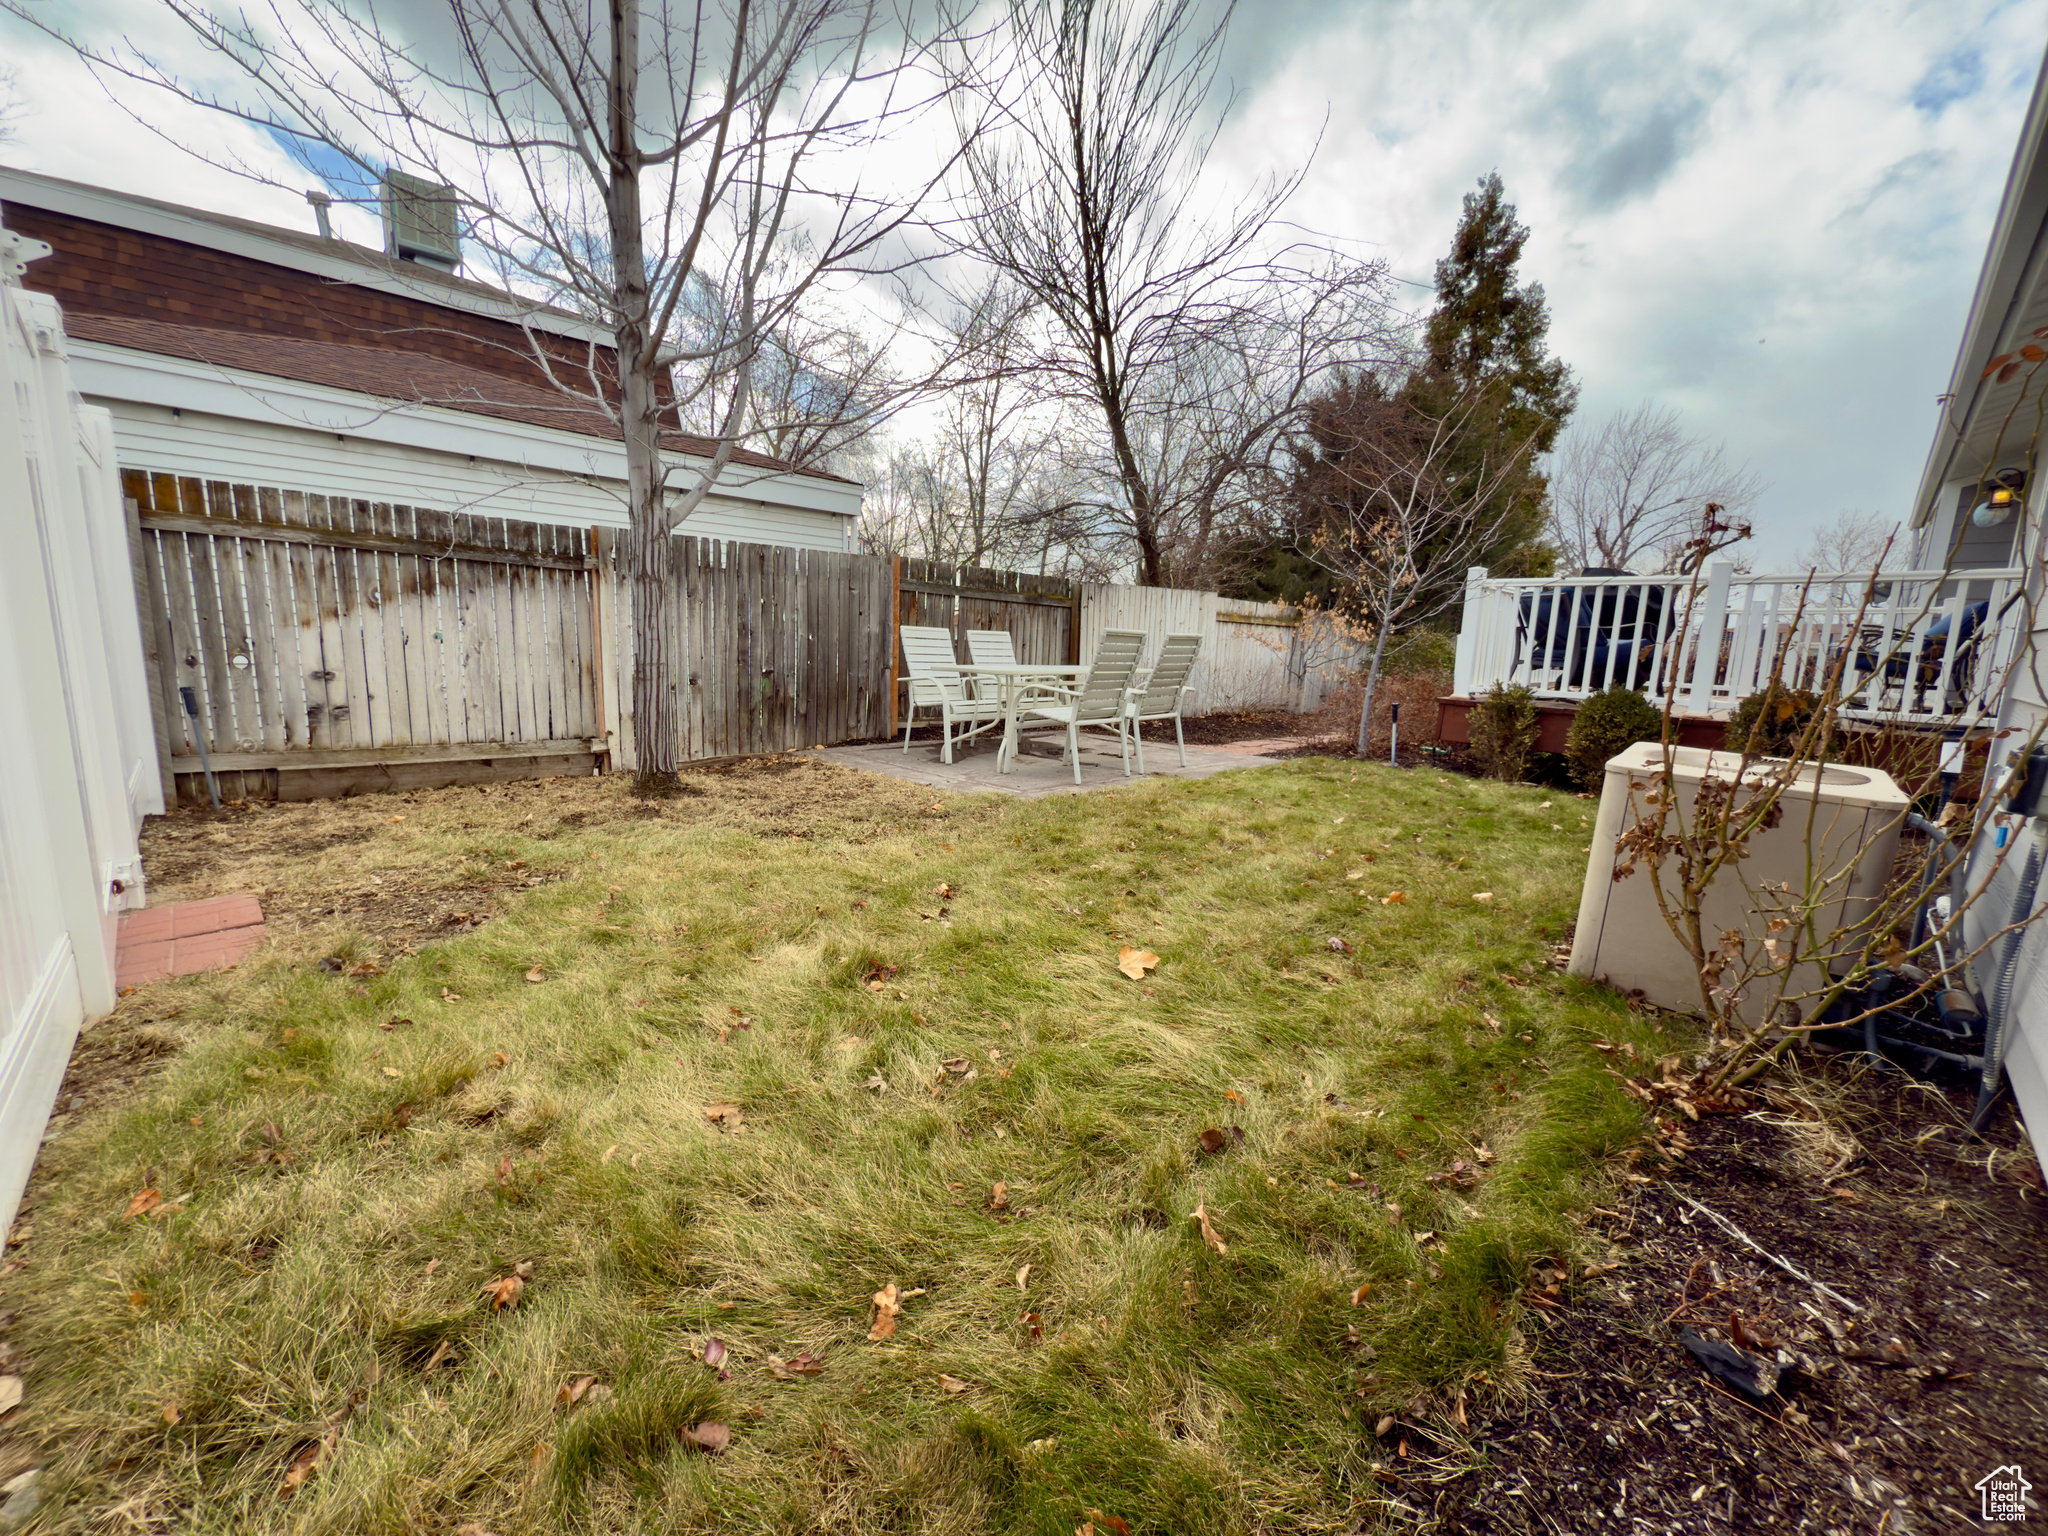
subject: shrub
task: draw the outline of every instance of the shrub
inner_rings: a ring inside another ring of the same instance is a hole
[[[1662,713],[1641,694],[1619,683],[1583,701],[1569,729],[1565,755],[1570,763],[1575,782],[1582,788],[1597,789],[1602,781],[1606,761],[1638,742],[1661,740],[1663,724]]]
[[[1469,728],[1472,759],[1489,778],[1511,782],[1521,781],[1540,727],[1534,692],[1527,686],[1506,687],[1497,683],[1472,709]]]
[[[1819,698],[1809,691],[1789,689],[1775,682],[1740,701],[1726,727],[1725,746],[1731,751],[1768,756],[1787,756],[1807,730],[1819,706]]]

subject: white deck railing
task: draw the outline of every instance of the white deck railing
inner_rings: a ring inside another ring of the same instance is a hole
[[[1866,575],[1748,575],[1713,561],[1695,591],[1688,575],[1489,579],[1482,567],[1468,573],[1463,625],[1457,642],[1455,688],[1460,695],[1483,693],[1495,684],[1528,685],[1541,697],[1577,701],[1618,682],[1642,689],[1660,708],[1668,699],[1687,714],[1726,711],[1768,682],[1782,654],[1782,676],[1789,686],[1816,689],[1837,658],[1846,655],[1844,713],[1861,718],[1944,724],[1993,712],[2027,624],[2018,569],[1887,572],[1865,604]]]

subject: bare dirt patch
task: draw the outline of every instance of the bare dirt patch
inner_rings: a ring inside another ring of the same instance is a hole
[[[1974,1483],[2001,1465],[2048,1466],[2048,1215],[2038,1164],[2007,1109],[1985,1143],[1962,1136],[1963,1103],[1842,1057],[1817,1077],[1811,1093],[1777,1089],[1748,1114],[1683,1126],[1693,1145],[1669,1174],[1596,1212],[1592,1232],[1614,1244],[1614,1272],[1566,1287],[1535,1344],[1530,1392],[1470,1425],[1483,1466],[1432,1488],[1415,1481],[1404,1492],[1451,1530],[1475,1532],[1698,1531],[1930,1532],[1982,1529]],[[1685,1326],[1782,1366],[1786,1383],[1759,1407],[1712,1382],[1678,1338]],[[1764,1259],[1686,1203],[1688,1195],[1860,1307],[1853,1312]]]
[[[501,911],[505,900],[554,878],[578,834],[649,823],[732,827],[766,837],[863,839],[905,826],[974,812],[931,790],[792,755],[726,761],[686,771],[677,795],[653,802],[635,797],[625,776],[544,780],[369,795],[334,801],[182,809],[150,822],[142,838],[151,905],[249,891],[259,896],[273,937],[288,942],[326,930],[356,934],[387,955],[476,927]]]

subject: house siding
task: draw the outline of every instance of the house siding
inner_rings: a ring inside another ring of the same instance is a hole
[[[532,357],[532,342],[520,326],[422,298],[414,299],[152,234],[112,226],[39,207],[16,196],[5,204],[8,227],[51,244],[55,253],[32,264],[22,285],[56,298],[68,313],[112,315],[431,355],[546,388],[548,381]],[[583,353],[565,340],[556,343],[572,363]],[[374,254],[336,243],[336,251],[375,260]]]
[[[113,416],[119,467],[498,517],[581,526],[625,527],[622,482],[423,448],[197,413],[103,399]],[[852,519],[837,513],[713,496],[682,526],[691,535],[830,551],[846,551]]]

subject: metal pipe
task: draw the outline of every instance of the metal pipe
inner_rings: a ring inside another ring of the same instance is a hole
[[[194,687],[181,685],[179,692],[184,710],[194,723],[193,734],[201,758],[203,770],[213,808],[218,809],[221,803],[206,747],[204,730],[198,723],[199,712]]]

